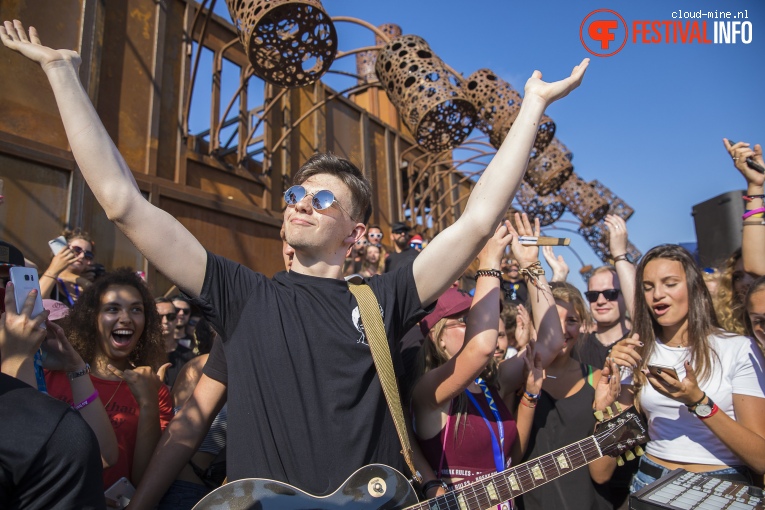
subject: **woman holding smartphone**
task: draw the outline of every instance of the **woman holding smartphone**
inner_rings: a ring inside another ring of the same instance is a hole
[[[70,307],[76,303],[84,289],[91,283],[92,275],[88,278],[89,271],[94,258],[93,249],[93,243],[88,233],[78,229],[65,231],[62,236],[66,244],[55,254],[49,266],[40,276],[41,296],[62,302]],[[51,249],[56,249],[57,244],[51,241]]]
[[[630,490],[634,492],[674,469],[680,468],[738,482],[751,483],[748,468],[759,474],[765,473],[765,384],[765,363],[761,352],[749,338],[726,332],[719,328],[711,298],[700,271],[689,253],[677,245],[660,245],[650,250],[638,264],[636,282],[643,292],[636,292],[635,316],[633,322],[636,335],[614,347],[610,355],[613,361],[627,368],[624,372],[621,403],[634,404],[647,416],[650,440]],[[669,367],[677,372],[678,378],[661,367]]]
[[[124,476],[135,486],[139,483],[163,429],[168,425],[173,413],[172,397],[161,380],[168,365],[159,366],[165,361],[164,347],[160,333],[160,321],[153,298],[143,282],[132,270],[125,268],[106,274],[84,292],[64,322],[64,328],[82,363],[75,366],[70,364],[58,371],[49,372],[46,377],[49,395],[77,406],[72,397],[71,381],[89,377],[96,392],[87,400],[99,398],[108,415],[117,438],[119,453],[116,463],[104,471],[104,488],[108,488]]]

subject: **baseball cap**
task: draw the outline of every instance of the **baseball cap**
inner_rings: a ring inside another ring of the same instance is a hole
[[[423,240],[421,236],[418,233],[410,238],[410,244],[423,244]]]
[[[425,337],[428,333],[441,319],[465,312],[470,309],[472,301],[472,297],[466,293],[455,288],[450,288],[438,298],[434,311],[429,314],[420,321],[420,328]]]
[[[69,314],[70,310],[65,304],[59,301],[51,299],[42,299],[44,309],[50,312],[48,319],[49,320],[53,321],[61,319],[65,317]]]
[[[397,234],[406,233],[410,231],[411,229],[406,223],[400,222],[396,222],[392,225],[391,230],[392,232]]]
[[[25,262],[24,257],[21,251],[14,246],[6,242],[0,241],[0,266],[18,266],[25,267]]]

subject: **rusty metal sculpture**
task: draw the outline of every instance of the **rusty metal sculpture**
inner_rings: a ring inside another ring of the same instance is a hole
[[[319,79],[330,67],[336,55],[338,46],[337,35],[333,22],[324,10],[320,0],[227,0],[228,9],[255,74],[264,80],[280,87],[293,88],[308,85]]]
[[[573,214],[581,221],[582,225],[586,227],[594,225],[606,215],[609,209],[608,203],[586,182],[579,177],[576,173],[572,173],[569,178],[563,184],[560,189],[559,194],[560,199]]]
[[[368,50],[357,53],[356,62],[357,75],[359,76],[359,82],[372,83],[378,81],[375,68],[378,52],[377,50]],[[389,23],[377,26],[379,30],[388,36],[388,40],[396,38],[402,35],[401,27],[395,24]],[[375,34],[375,45],[380,46],[385,45],[387,41],[382,39],[379,35]]]
[[[597,180],[594,180],[589,183],[595,190],[609,205],[609,214],[613,214],[619,216],[626,221],[631,217],[635,210],[620,198],[616,195],[608,188]]]
[[[573,171],[573,166],[571,162],[573,158],[573,154],[567,149],[567,147],[556,138],[536,158],[531,160],[527,171],[524,177],[526,181],[534,188],[539,195],[545,196],[558,191],[564,182],[569,178]]]
[[[531,186],[523,181],[515,197],[516,200],[523,210],[528,214],[530,218],[539,218],[541,226],[548,226],[556,222],[562,215],[565,210],[565,206],[556,195],[539,196]]]
[[[476,126],[490,137],[490,142],[496,149],[500,147],[517,117],[522,101],[520,94],[507,82],[488,69],[480,69],[465,79],[468,96],[475,106],[478,116]],[[543,114],[534,145],[534,154],[543,151],[552,140],[555,132],[555,123],[548,117]]]
[[[391,40],[379,53],[376,64],[376,73],[389,98],[412,133],[418,145],[431,152],[438,152],[459,146],[472,131],[475,117],[475,107],[466,97],[461,78],[451,71],[443,61],[436,56],[424,39],[414,35],[404,35]]]
[[[613,255],[610,251],[609,246],[609,233],[607,225],[604,221],[600,221],[594,225],[587,227],[581,226],[578,231],[600,259],[605,263],[613,263],[612,259]],[[627,253],[636,261],[643,255],[632,243],[628,241],[627,248]]]

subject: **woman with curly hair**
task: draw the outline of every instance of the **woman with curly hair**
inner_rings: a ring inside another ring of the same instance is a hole
[[[746,334],[756,340],[761,350],[765,355],[765,275],[755,280],[750,286],[745,299],[746,313],[745,318]]]
[[[122,268],[103,276],[83,293],[64,322],[64,328],[72,345],[86,365],[83,369],[73,372],[56,371],[47,373],[46,380],[50,396],[73,404],[69,381],[88,374],[96,391],[92,398],[100,397],[116,433],[120,456],[115,464],[104,470],[104,487],[108,488],[124,476],[135,486],[139,483],[162,432],[172,417],[173,404],[171,395],[161,380],[168,365],[161,365],[165,360],[164,346],[160,335],[160,320],[151,294],[141,279],[130,269]]]
[[[74,305],[85,288],[90,285],[93,275],[91,271],[94,258],[93,250],[95,245],[88,232],[77,228],[73,230],[65,230],[62,235],[66,241],[67,245],[54,255],[48,268],[42,273],[40,278],[41,296],[62,302],[70,307]]]
[[[638,265],[636,279],[643,291],[636,293],[634,328],[636,335],[614,347],[611,352],[612,360],[625,367],[621,403],[629,405],[634,402],[647,418],[650,438],[630,490],[635,492],[672,470],[680,468],[724,479],[752,484],[748,468],[760,475],[765,473],[765,392],[764,360],[760,351],[749,338],[727,332],[720,328],[702,274],[689,252],[677,245],[660,245],[647,252]]]

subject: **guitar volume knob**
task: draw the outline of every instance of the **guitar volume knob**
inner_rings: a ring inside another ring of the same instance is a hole
[[[376,498],[381,497],[385,494],[387,488],[386,483],[381,477],[376,477],[371,479],[368,483],[368,491],[371,496]]]

